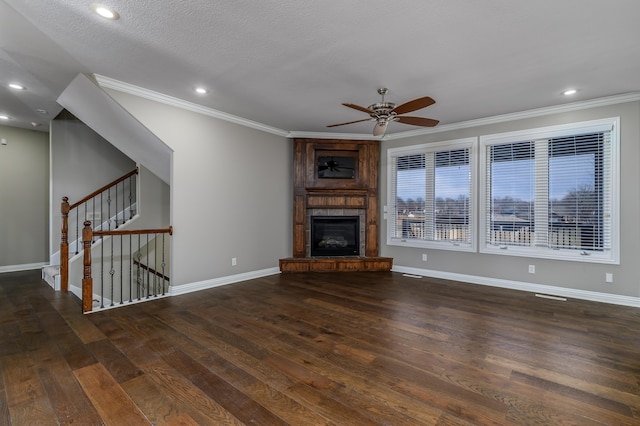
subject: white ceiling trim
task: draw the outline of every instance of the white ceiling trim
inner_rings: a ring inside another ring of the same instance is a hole
[[[640,92],[634,92],[625,94],[617,95],[584,101],[577,102],[513,113],[449,124],[442,125],[432,128],[421,129],[385,135],[383,140],[390,140],[399,139],[460,129],[474,127],[543,116],[568,112],[623,103],[636,101],[640,100]]]
[[[236,116],[173,97],[127,83],[96,74],[93,75],[100,87],[116,90],[175,107],[213,117],[219,119],[280,136],[287,137],[290,132]]]
[[[373,136],[372,134],[354,133],[340,133],[318,132],[291,131],[287,134],[289,138],[302,138],[325,139],[332,139],[355,140],[381,140],[384,138],[381,136]]]
[[[624,94],[571,103],[500,115],[455,123],[441,125],[431,128],[423,128],[402,132],[387,134],[381,137],[376,137],[369,134],[344,134],[321,132],[313,132],[293,131],[289,132],[289,137],[296,138],[334,139],[377,140],[394,140],[467,128],[493,124],[568,112],[592,108],[632,102],[640,100],[640,92],[633,92]]]
[[[292,138],[337,139],[366,140],[393,140],[480,126],[568,112],[585,109],[636,101],[640,100],[640,92],[635,92],[541,108],[449,124],[439,125],[433,128],[423,128],[376,137],[370,134],[288,131],[277,128],[183,100],[100,75],[94,74],[97,84],[102,87],[119,91],[205,115],[283,137]]]

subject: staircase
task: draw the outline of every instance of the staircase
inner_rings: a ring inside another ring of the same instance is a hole
[[[169,244],[167,236],[171,236],[171,228],[131,230],[124,226],[140,218],[137,214],[137,168],[72,204],[64,197],[61,205],[62,221],[61,243],[59,255],[60,265],[48,266],[42,269],[42,279],[56,290],[71,291],[83,300],[83,311],[88,312],[163,295],[168,292],[169,274]],[[92,263],[97,286],[93,287]]]

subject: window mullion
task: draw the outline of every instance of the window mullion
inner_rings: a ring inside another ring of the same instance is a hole
[[[549,142],[545,139],[534,141],[535,177],[534,175],[535,189],[534,212],[534,243],[536,247],[549,247],[549,241],[549,159],[548,148]]]
[[[608,251],[612,249],[612,235],[613,223],[612,225],[613,216],[612,212],[613,206],[613,185],[611,173],[612,167],[612,149],[611,132],[605,132],[603,135],[602,164],[603,162],[603,184],[602,199],[603,205],[601,209],[602,211],[603,237],[603,248]]]
[[[426,166],[425,170],[426,178],[426,184],[424,221],[423,225],[424,229],[424,239],[432,241],[434,240],[434,233],[436,217],[435,198],[435,156],[433,152],[425,154],[425,160]]]
[[[392,208],[386,213],[391,215],[390,220],[394,225],[390,234],[392,238],[396,238],[402,235],[398,235],[398,231],[397,226],[395,226],[398,222],[398,215],[397,200],[398,196],[397,189],[398,158],[399,157],[393,157],[390,163],[392,171],[390,175],[391,202]]]

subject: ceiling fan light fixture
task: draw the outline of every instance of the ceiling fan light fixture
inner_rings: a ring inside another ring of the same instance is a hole
[[[385,135],[388,122],[385,120],[380,120],[382,121],[378,121],[374,127],[373,134],[375,136],[380,136]]]

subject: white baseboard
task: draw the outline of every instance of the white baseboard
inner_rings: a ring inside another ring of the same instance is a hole
[[[40,269],[49,264],[45,262],[40,263],[22,264],[18,265],[14,265],[0,266],[0,273],[9,272],[14,272]]]
[[[277,267],[265,269],[208,280],[177,286],[170,286],[168,291],[165,295],[152,297],[122,304],[117,304],[110,306],[111,301],[105,297],[104,302],[105,307],[100,309],[95,309],[91,313],[119,307],[136,303],[141,303],[165,297],[175,296],[216,287],[235,283],[271,275],[279,274],[281,270]],[[68,290],[82,301],[82,290],[80,287],[70,284]],[[100,295],[94,294],[94,300],[99,299]]]
[[[613,294],[581,290],[545,285],[501,279],[439,271],[408,267],[393,265],[392,271],[428,277],[451,280],[483,285],[524,291],[584,300],[635,307],[640,307],[640,297],[625,296]]]
[[[211,288],[230,284],[280,273],[280,269],[277,267],[244,273],[223,277],[176,286],[170,285],[168,294],[171,296],[179,295]]]

